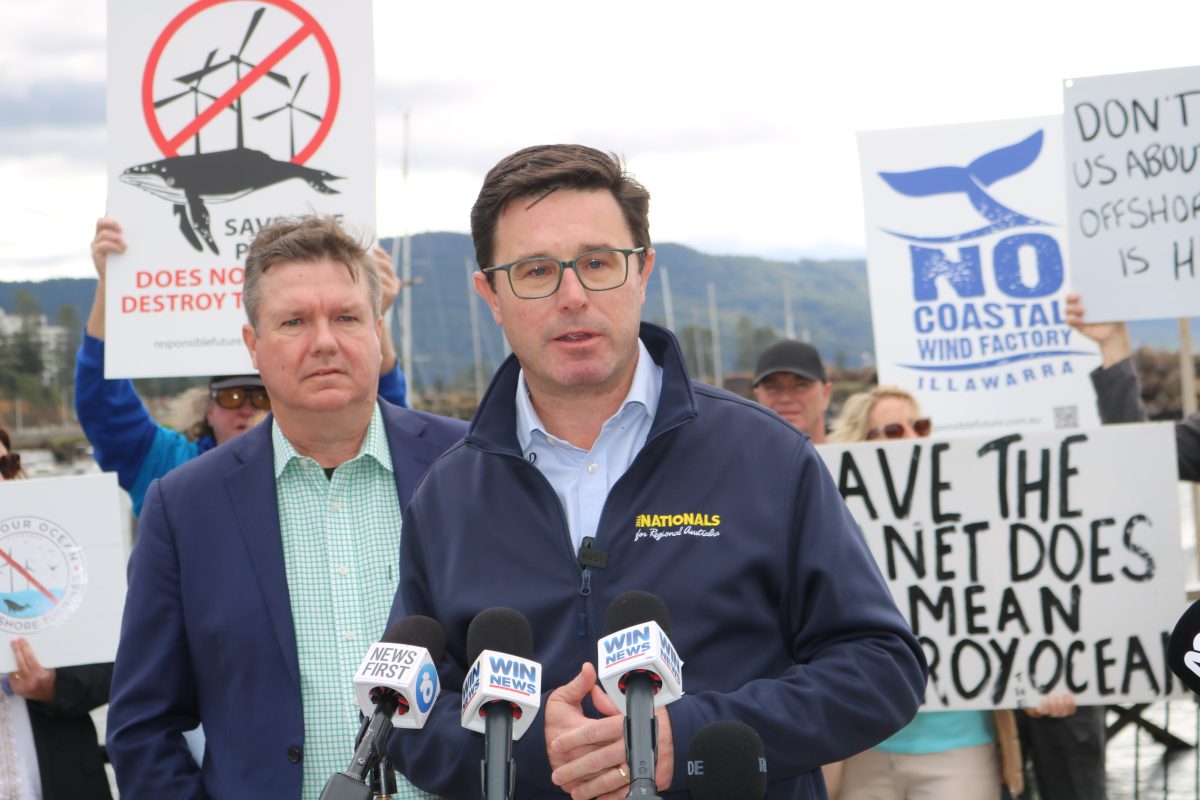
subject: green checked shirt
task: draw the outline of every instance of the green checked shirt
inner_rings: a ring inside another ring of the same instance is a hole
[[[352,677],[369,646],[381,638],[397,587],[401,516],[391,458],[380,410],[376,406],[358,456],[336,468],[331,480],[313,459],[298,454],[276,423],[272,423],[273,452],[283,552],[298,653],[304,726],[302,798],[317,800],[329,776],[348,768],[360,724]],[[400,777],[396,798],[430,798]]]

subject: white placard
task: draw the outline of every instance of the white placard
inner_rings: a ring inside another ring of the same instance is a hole
[[[1098,424],[1094,395],[1086,374],[1099,365],[1096,345],[1065,325],[1064,306],[1068,272],[1064,245],[1060,118],[1048,117],[858,134],[864,186],[869,284],[879,381],[912,390],[938,431],[953,433],[1028,431],[1089,427]]]
[[[1138,320],[1200,315],[1200,67],[1184,68],[1066,80],[1064,86],[1065,171],[1074,287],[1081,293],[1090,320]]]
[[[1165,662],[1165,639],[1186,607],[1180,538],[1173,425],[1157,424],[1112,426],[1073,433],[907,440],[819,448],[899,605],[923,644],[931,669],[923,710],[1008,708],[1035,705],[1043,694],[1070,691],[1080,705],[1154,701],[1181,689]]]
[[[123,541],[119,491],[114,473],[0,482],[0,672],[14,671],[15,661],[10,642],[18,636],[28,639],[43,666],[58,667],[112,661],[115,657],[126,590],[126,548]]]
[[[265,0],[255,3],[209,0],[191,3],[157,0],[110,0],[108,7],[108,213],[122,225],[129,250],[109,259],[106,304],[106,378],[245,373],[253,371],[240,334],[246,316],[241,308],[242,264],[249,243],[266,222],[281,215],[316,212],[338,216],[350,230],[374,237],[375,161],[371,4],[312,0]]]

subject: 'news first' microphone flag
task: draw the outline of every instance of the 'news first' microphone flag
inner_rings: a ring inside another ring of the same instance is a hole
[[[683,693],[681,671],[682,664],[665,630],[653,617],[666,618],[666,611],[660,599],[650,593],[631,591],[618,596],[610,606],[607,621],[611,633],[599,640],[597,658],[599,679],[606,692],[623,714],[627,714],[627,698],[622,682],[629,673],[644,671],[659,677],[663,681],[653,697],[653,707],[661,707],[678,699]]]
[[[1192,692],[1200,693],[1200,601],[1196,601],[1182,616],[1177,623],[1170,637],[1167,652],[1167,661],[1170,668]]]
[[[468,653],[477,655],[464,680],[460,721],[462,728],[486,734],[486,714],[481,711],[490,703],[503,701],[513,706],[512,739],[517,740],[529,729],[540,708],[541,665],[531,659],[533,650],[532,635],[528,621],[516,611],[506,608],[492,608],[479,613],[472,622],[468,632]]]
[[[370,718],[377,707],[377,698],[382,690],[392,690],[398,695],[396,711],[391,717],[392,727],[418,729],[424,726],[440,690],[437,666],[445,646],[444,634],[440,625],[431,619],[414,615],[396,623],[383,640],[371,647],[354,676],[356,699],[363,714]]]

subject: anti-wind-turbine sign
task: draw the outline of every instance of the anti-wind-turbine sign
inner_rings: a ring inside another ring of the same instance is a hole
[[[170,202],[182,235],[198,251],[205,245],[215,254],[221,252],[212,233],[208,203],[225,203],[279,182],[298,178],[325,195],[339,193],[327,183],[340,177],[305,165],[323,143],[336,117],[340,94],[340,76],[337,58],[327,33],[307,11],[286,0],[266,0],[256,8],[236,2],[247,9],[244,33],[236,49],[196,49],[200,41],[188,39],[187,32],[209,9],[228,4],[233,0],[201,0],[177,15],[155,42],[145,66],[142,84],[142,103],[147,129],[164,158],[126,168],[120,180]],[[291,77],[285,69],[311,70],[294,51],[311,38],[319,45],[326,79],[326,95],[309,100],[320,105],[319,113],[297,106],[310,72]],[[164,51],[178,40],[204,58],[196,70],[165,78],[160,72]],[[298,23],[289,36],[266,38],[254,50],[264,54],[253,61],[246,53],[269,7],[283,21]],[[254,136],[260,147],[247,145],[247,127],[265,121],[287,108],[287,161],[274,155],[282,150],[282,131],[276,129]],[[159,113],[190,97],[192,114],[181,127],[168,132]],[[230,124],[233,132],[233,147],[205,151],[202,136],[208,130],[228,141]],[[301,113],[302,137],[303,146],[296,152],[297,112]],[[285,90],[282,107],[267,105],[280,100],[269,93],[272,88]],[[165,84],[179,90],[165,93],[159,88]],[[254,115],[255,105],[266,110]],[[190,143],[190,153],[180,153]]]

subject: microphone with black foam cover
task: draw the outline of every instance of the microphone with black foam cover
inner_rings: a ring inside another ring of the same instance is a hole
[[[367,717],[367,727],[361,732],[349,769],[330,777],[323,790],[319,800],[370,800],[373,794],[368,782],[369,775],[385,756],[386,744],[394,727],[422,728],[440,691],[437,668],[445,649],[444,631],[437,621],[425,616],[413,615],[399,621],[388,630],[381,641],[370,648],[353,677],[360,709]]]
[[[519,612],[510,608],[497,607],[483,610],[470,623],[467,636],[467,650],[472,663],[464,681],[462,692],[461,726],[485,735],[485,756],[481,763],[481,777],[484,800],[512,800],[515,784],[515,762],[512,757],[512,743],[529,729],[540,707],[541,665],[533,660],[533,637],[530,622]]]
[[[1196,601],[1184,613],[1178,621],[1169,639],[1167,651],[1167,661],[1170,668],[1190,690],[1200,694],[1200,601]]]
[[[737,721],[722,721],[708,724],[699,730],[692,739],[688,752],[688,788],[693,800],[763,800],[767,790],[767,768],[762,739],[752,727]]]
[[[669,614],[663,601],[655,595],[645,591],[629,591],[617,596],[609,606],[606,617],[607,635],[599,641],[597,659],[600,682],[619,709],[625,714],[625,739],[630,776],[629,798],[659,798],[654,776],[657,761],[658,731],[654,709],[678,699],[682,693],[681,662],[669,638],[670,623]]]

